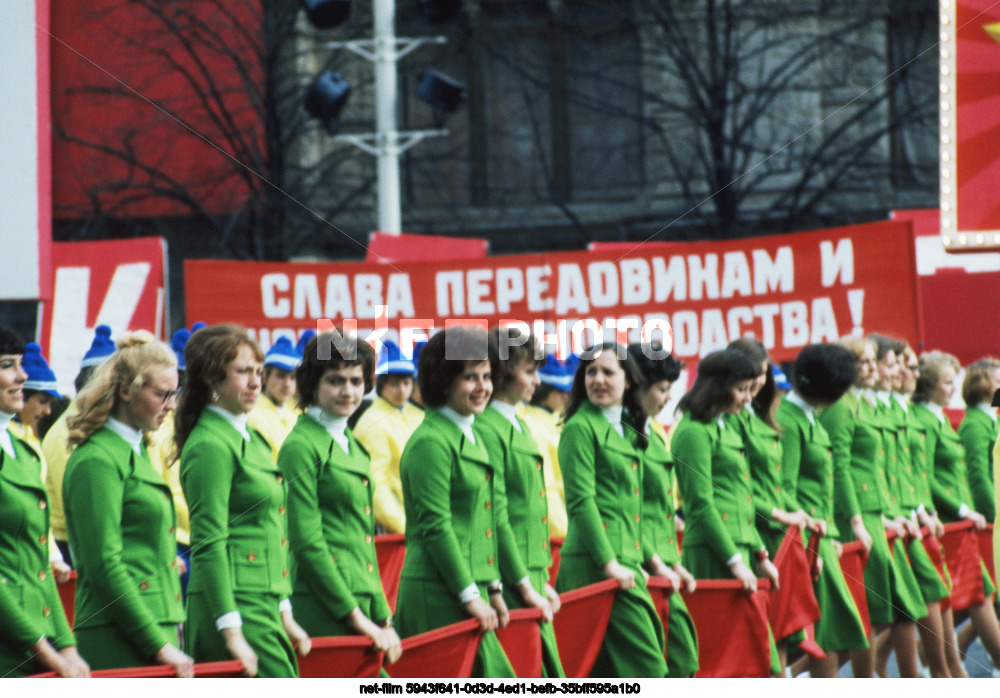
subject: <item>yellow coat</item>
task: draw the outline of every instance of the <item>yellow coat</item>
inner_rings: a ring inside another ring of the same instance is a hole
[[[374,484],[374,510],[376,523],[388,533],[404,533],[406,518],[404,513],[402,488],[399,465],[403,450],[410,437],[423,420],[425,412],[408,402],[398,409],[381,397],[377,397],[359,419],[353,430],[354,436],[370,456],[372,477]]]
[[[543,458],[543,473],[547,491],[549,532],[550,537],[565,538],[568,522],[563,481],[558,454],[559,442],[561,429],[559,424],[560,416],[536,405],[527,405],[523,412],[523,418],[536,442]]]
[[[47,472],[44,482],[49,501],[51,530],[56,540],[64,542],[69,541],[63,503],[63,491],[62,484],[70,452],[68,444],[68,433],[67,418],[77,412],[76,402],[71,402],[65,411],[53,424],[42,441],[42,449],[47,466]]]
[[[254,408],[249,414],[248,427],[257,430],[264,438],[271,447],[273,460],[277,464],[277,459],[281,446],[294,426],[298,416],[297,412],[288,405],[280,408],[265,395],[261,395]]]
[[[148,453],[154,469],[162,474],[163,479],[171,491],[176,515],[176,536],[177,542],[185,546],[190,546],[190,518],[189,509],[180,482],[179,469],[179,459],[171,463],[171,458],[174,452],[175,446],[173,442],[174,432],[174,413],[171,412],[157,431],[151,435],[151,442],[148,447]]]

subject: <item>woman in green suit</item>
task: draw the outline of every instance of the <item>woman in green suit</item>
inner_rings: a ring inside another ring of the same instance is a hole
[[[542,610],[542,674],[543,678],[561,678],[565,676],[559,656],[552,620],[560,605],[559,597],[549,583],[548,569],[552,563],[549,545],[547,496],[542,466],[542,455],[527,426],[517,413],[518,403],[528,403],[539,381],[537,370],[546,361],[534,336],[511,328],[494,328],[489,335],[488,345],[493,393],[488,407],[474,421],[491,462],[502,477],[507,501],[509,525],[515,544],[507,557],[501,557],[502,580],[505,584],[504,599],[509,608],[532,606]]]
[[[994,523],[996,509],[993,487],[993,448],[1000,434],[1000,425],[996,409],[990,406],[993,394],[1000,389],[1000,360],[989,358],[972,363],[966,371],[962,386],[962,396],[967,410],[957,432],[964,446],[973,507],[985,517],[987,523]]]
[[[296,650],[303,656],[310,650],[310,638],[293,619],[290,597],[286,508],[287,484],[273,460],[269,445],[257,431],[247,428],[247,417],[260,395],[263,353],[243,329],[229,324],[204,328],[193,334],[185,349],[186,381],[175,417],[175,441],[180,458],[180,479],[190,510],[192,555],[186,632],[190,652],[198,662],[240,659],[246,676],[297,677]]]
[[[33,450],[8,430],[11,419],[24,408],[23,387],[28,377],[20,365],[25,346],[23,340],[11,329],[0,325],[0,679],[18,677],[52,670],[62,677],[86,677],[90,669],[77,652],[76,641],[69,627],[50,568],[48,538],[50,529],[48,499],[41,478],[41,465]]]
[[[726,416],[739,414],[749,402],[752,386],[761,373],[761,365],[750,360],[743,352],[728,349],[711,353],[699,363],[697,380],[679,403],[678,410],[684,414],[675,428],[671,444],[684,504],[685,528],[682,562],[698,579],[721,579],[735,577],[747,592],[757,591],[757,578],[751,565],[777,589],[779,575],[757,530],[751,477],[744,444],[738,430],[724,420]],[[780,660],[772,639],[772,674],[780,672]]]
[[[472,427],[476,416],[485,410],[492,392],[486,332],[478,327],[454,326],[434,334],[420,353],[418,372],[421,394],[427,409],[426,416],[405,445],[400,466],[406,524],[406,555],[401,575],[397,605],[397,627],[402,638],[474,617],[483,634],[473,667],[473,677],[515,677],[514,671],[494,631],[508,622],[509,615],[503,596],[501,565],[512,561],[512,547],[501,471],[491,463],[480,434]]]
[[[612,577],[619,585],[602,645],[590,677],[662,677],[666,675],[664,628],[645,585],[644,562],[652,557],[648,540],[643,540],[641,520],[644,453],[650,441],[645,431],[647,416],[640,398],[639,374],[625,347],[609,341],[583,352],[574,379],[559,446],[559,459],[564,478],[569,525],[563,546],[557,587],[561,593]]]
[[[986,527],[985,517],[975,509],[968,480],[964,446],[943,411],[954,393],[954,383],[960,364],[954,356],[938,351],[921,354],[919,362],[919,376],[913,396],[913,412],[926,431],[926,468],[931,475],[931,491],[938,516],[945,523],[961,520],[971,520],[978,531]],[[1000,667],[1000,629],[990,597],[996,590],[985,568],[981,563],[986,601],[968,609],[968,614],[995,667]]]
[[[819,533],[813,529],[803,532],[806,543],[812,535],[821,535],[817,553],[823,564],[812,585],[822,614],[814,627],[816,641],[827,653],[826,659],[809,659],[810,676],[822,678],[835,678],[842,662],[838,654],[869,648],[860,615],[846,582],[839,563],[840,545],[837,541],[839,535],[834,516],[834,481],[832,445],[826,430],[817,415],[838,400],[855,381],[855,358],[849,351],[836,345],[812,345],[803,349],[795,361],[792,372],[792,389],[779,404],[776,415],[782,438],[781,483],[786,494],[813,519],[823,524]]]
[[[178,383],[177,362],[173,351],[144,330],[124,334],[117,342],[117,351],[101,365],[76,400],[78,410],[68,421],[70,445],[76,447],[68,460],[63,483],[63,498],[74,561],[78,571],[75,618],[80,652],[95,670],[161,664],[171,665],[179,676],[192,677],[193,659],[180,650],[179,627],[184,618],[179,576],[176,570],[176,519],[171,490],[151,463],[145,442],[175,406]]]
[[[669,578],[674,589],[669,598],[666,658],[669,678],[693,677],[698,669],[698,645],[696,629],[680,592],[693,592],[696,587],[696,579],[681,563],[675,523],[674,478],[674,462],[670,453],[665,429],[658,418],[669,400],[671,386],[679,377],[683,365],[659,344],[629,344],[628,351],[637,368],[641,387],[640,398],[644,409],[649,416],[647,420],[648,445],[643,454],[642,509],[641,517],[643,537],[647,543],[645,550],[650,554],[643,566],[650,574]]]
[[[311,636],[367,635],[389,663],[395,662],[401,651],[399,638],[393,628],[392,615],[381,584],[374,540],[373,488],[369,458],[348,427],[347,420],[360,406],[363,396],[374,386],[375,352],[366,342],[342,337],[339,333],[323,333],[309,341],[295,375],[300,405],[305,409],[279,451],[278,465],[289,485],[288,514],[291,555],[292,601],[302,625]],[[329,359],[320,359],[318,349],[321,344],[332,346]]]

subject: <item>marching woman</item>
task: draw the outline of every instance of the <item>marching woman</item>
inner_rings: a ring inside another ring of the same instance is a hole
[[[751,400],[737,415],[727,415],[724,421],[741,435],[750,469],[756,515],[755,524],[770,557],[775,557],[789,527],[796,526],[804,536],[807,527],[814,532],[822,531],[824,525],[808,516],[783,486],[781,469],[782,463],[782,445],[774,418],[774,412],[780,400],[767,352],[762,343],[752,337],[742,337],[730,343],[728,349],[742,352],[754,363],[761,366],[761,373],[753,382],[750,393]],[[800,630],[786,638],[776,638],[782,674],[786,666],[788,647],[804,641],[804,633]],[[798,579],[782,579],[786,593],[795,594],[804,587],[807,594],[811,580],[804,576]]]
[[[994,523],[996,509],[993,488],[993,448],[1000,434],[996,409],[990,406],[992,397],[1000,387],[1000,360],[989,358],[972,363],[966,371],[962,386],[962,396],[966,406],[965,416],[957,431],[964,446],[973,508],[986,518],[987,523]]]
[[[812,586],[822,615],[814,626],[816,641],[827,655],[826,659],[810,658],[809,663],[810,676],[821,678],[836,678],[841,662],[837,654],[866,649],[869,645],[858,610],[843,575],[839,560],[838,528],[834,518],[834,474],[831,442],[825,428],[818,418],[817,413],[835,403],[853,384],[855,376],[855,359],[849,351],[836,345],[812,345],[803,349],[795,361],[792,372],[792,389],[777,406],[776,421],[781,430],[782,448],[782,485],[789,498],[804,509],[810,518],[821,523],[818,532],[815,526],[802,533],[807,543],[812,535],[821,535],[817,553],[823,564]]]
[[[644,562],[651,557],[643,543],[641,523],[643,475],[643,454],[649,442],[645,430],[647,416],[640,398],[640,381],[638,371],[623,345],[607,341],[583,352],[574,378],[559,447],[559,460],[563,472],[569,521],[567,535],[562,548],[557,587],[560,593],[611,578],[619,584],[599,654],[589,676],[594,677],[662,677],[666,675],[664,628],[645,585]]]
[[[25,346],[23,340],[12,330],[0,324],[0,581],[0,678],[18,677],[51,670],[64,677],[83,677],[89,675],[89,668],[78,653],[50,570],[48,538],[50,529],[48,499],[41,478],[41,461],[24,442],[10,433],[8,427],[14,415],[24,408],[23,388],[28,376],[20,365]]]
[[[197,662],[239,659],[247,676],[297,677],[295,650],[302,656],[310,650],[310,638],[294,620],[290,600],[286,507],[287,484],[274,462],[268,444],[258,432],[247,428],[247,416],[260,396],[262,354],[256,343],[238,326],[218,324],[193,333],[185,349],[186,381],[175,417],[175,439],[180,457],[180,478],[191,516],[192,574],[188,589],[187,647]]]
[[[544,678],[564,678],[551,619],[560,606],[559,598],[549,581],[548,568],[553,564],[549,548],[548,512],[542,455],[526,424],[517,414],[518,405],[529,401],[539,381],[538,368],[543,362],[536,353],[538,345],[534,335],[524,335],[515,329],[497,327],[490,331],[488,343],[493,393],[489,406],[476,418],[475,423],[490,461],[496,469],[498,478],[502,475],[507,504],[509,524],[515,543],[510,559],[501,559],[502,580],[505,584],[504,599],[508,608],[535,607],[542,611],[542,674]]]
[[[954,356],[938,351],[922,354],[919,361],[919,376],[913,396],[913,410],[926,431],[926,469],[931,475],[931,490],[937,513],[943,523],[969,519],[979,531],[986,527],[985,517],[974,509],[965,460],[964,446],[942,410],[950,402],[954,389],[954,383],[960,364]],[[990,597],[996,590],[983,564],[981,562],[985,600],[981,603],[968,608],[968,612],[973,628],[980,638],[995,667],[1000,667],[1000,629]]]
[[[755,525],[755,509],[745,448],[739,432],[723,418],[727,415],[738,415],[749,402],[754,381],[761,375],[761,364],[752,362],[744,352],[728,349],[711,353],[699,363],[697,380],[679,403],[678,410],[684,414],[674,430],[671,446],[684,503],[685,535],[681,559],[685,567],[698,579],[721,579],[735,577],[747,592],[757,591],[757,577],[751,569],[751,565],[777,589],[779,577]],[[780,670],[779,656],[771,638],[771,673],[778,674]]]
[[[193,676],[193,660],[180,650],[179,626],[184,619],[179,576],[176,569],[176,519],[171,490],[150,460],[146,442],[175,405],[178,384],[177,361],[171,349],[144,330],[124,334],[117,342],[117,351],[105,361],[76,398],[77,412],[68,419],[69,442],[75,449],[68,460],[63,481],[63,498],[74,562],[79,573],[75,607],[76,629],[80,652],[95,670],[169,663],[183,677]]]
[[[829,434],[833,450],[835,519],[841,542],[860,540],[869,554],[865,570],[866,595],[871,622],[877,635],[898,621],[912,625],[909,621],[926,616],[927,612],[912,572],[904,576],[905,552],[895,564],[885,533],[886,525],[897,526],[888,516],[892,513],[891,493],[885,471],[886,444],[883,438],[881,421],[876,417],[874,388],[877,378],[875,343],[869,339],[851,336],[837,342],[856,357],[855,385],[819,417]],[[897,632],[895,646],[902,674],[916,674],[916,649],[907,632]],[[875,664],[874,643],[870,641],[871,648],[850,653],[855,677],[873,677]]]
[[[475,617],[483,634],[473,667],[473,677],[515,677],[515,673],[494,631],[508,623],[509,613],[504,601],[500,567],[503,554],[510,554],[512,545],[502,481],[473,425],[476,416],[485,410],[492,392],[486,332],[477,327],[455,326],[436,333],[421,351],[418,368],[421,396],[427,408],[425,417],[407,442],[400,464],[406,522],[406,554],[400,581],[397,605],[397,627],[402,638]]]
[[[381,584],[374,540],[373,484],[368,456],[346,424],[373,384],[376,356],[369,343],[335,333],[324,333],[311,340],[295,373],[300,405],[305,408],[280,450],[278,464],[288,485],[288,523],[292,562],[293,604],[304,628],[311,636],[367,635],[391,664],[400,656],[400,640],[392,626],[392,615]],[[320,359],[317,348],[323,342],[332,348],[329,359]]]
[[[680,591],[694,592],[697,580],[681,565],[674,515],[674,463],[669,451],[666,430],[656,417],[669,401],[671,385],[678,379],[683,365],[659,345],[632,343],[627,351],[637,367],[641,389],[639,397],[648,416],[646,429],[649,442],[643,455],[644,463],[642,489],[642,533],[651,554],[644,564],[649,574],[666,577],[671,580],[674,590],[669,597],[666,658],[669,678],[693,677],[698,669],[698,647],[696,630]]]

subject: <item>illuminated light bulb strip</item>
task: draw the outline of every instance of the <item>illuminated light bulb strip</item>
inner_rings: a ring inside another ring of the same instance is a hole
[[[940,179],[941,239],[946,250],[955,250],[965,246],[966,236],[957,234],[957,182],[955,177],[957,141],[957,131],[954,116],[954,101],[956,90],[956,70],[954,29],[956,17],[955,0],[939,0],[940,33],[939,56],[940,73],[939,127],[940,138],[939,149],[940,166],[939,171]]]

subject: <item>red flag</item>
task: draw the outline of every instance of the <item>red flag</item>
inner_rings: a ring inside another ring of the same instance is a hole
[[[812,623],[804,628],[806,638],[799,643],[799,648],[815,659],[825,659],[827,655],[821,647],[815,642],[814,625]]]
[[[775,556],[774,563],[779,572],[780,587],[771,593],[769,619],[775,639],[785,638],[820,619],[820,610],[813,590],[811,568],[798,527],[790,526]]]
[[[405,558],[405,536],[401,534],[381,534],[375,536],[375,540],[377,559],[381,582],[390,608],[395,614],[401,572]]]
[[[810,571],[811,577],[814,581],[818,580],[820,572],[820,566],[818,552],[820,543],[822,536],[813,532],[810,536],[808,545],[806,549],[806,558]]]
[[[541,610],[533,608],[511,609],[509,622],[507,626],[496,631],[497,636],[518,678],[542,678],[542,644],[539,624],[541,617]]]
[[[673,593],[680,593],[673,588],[669,579],[657,576],[650,576],[646,583],[646,586],[663,625],[664,637],[665,656],[669,641],[669,628],[670,598]]]
[[[921,542],[936,570],[939,577],[946,586],[951,586],[945,570],[944,555],[940,541],[932,534],[926,525],[921,528]],[[950,598],[945,598],[940,601],[940,606],[942,612],[951,609]]]
[[[842,545],[842,554],[840,558],[840,563],[843,575],[857,608],[867,637],[871,633],[871,625],[867,602],[866,590],[864,576],[864,570],[868,556],[859,540]]]
[[[377,678],[383,663],[383,653],[374,651],[372,640],[366,636],[341,636],[337,637],[320,637],[312,638],[312,648],[307,656],[298,658],[299,673],[301,678]]]
[[[560,595],[562,606],[560,612],[556,614],[553,623],[563,668],[568,678],[587,678],[599,652],[611,612],[618,583],[614,579],[609,579],[570,591]]]
[[[550,551],[552,560],[552,564],[549,569],[549,583],[554,588],[561,558],[561,547],[565,539],[560,537],[550,537]]]
[[[699,640],[699,670],[696,676],[713,678],[766,677],[770,675],[770,647],[768,633],[768,611],[770,584],[768,580],[758,579],[758,592],[747,594],[738,580],[698,580],[696,591],[685,597],[685,602],[695,624]]]
[[[392,678],[469,678],[480,642],[479,625],[475,619],[470,619],[403,639],[402,644],[402,655],[396,663],[385,668]]]
[[[945,560],[953,583],[950,600],[952,609],[960,611],[982,603],[985,599],[978,540],[971,521],[962,521],[946,524],[941,542],[945,555]]]
[[[70,578],[67,582],[56,585],[60,598],[69,626],[73,628],[74,619],[75,597],[77,574],[76,570],[71,570]]]

